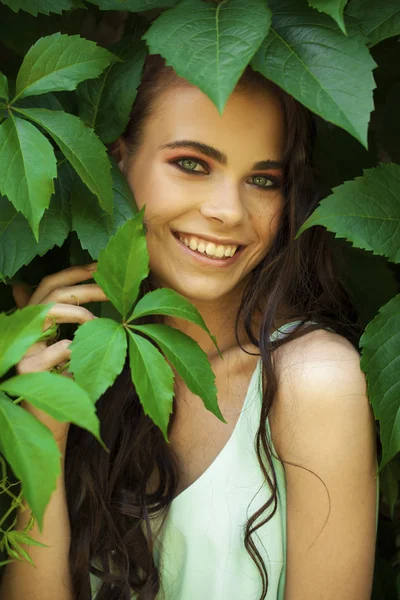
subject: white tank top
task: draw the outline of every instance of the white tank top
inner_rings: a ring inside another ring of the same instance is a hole
[[[202,475],[172,501],[167,518],[155,544],[153,554],[160,576],[163,590],[157,595],[157,600],[259,600],[262,592],[262,582],[260,573],[244,546],[244,529],[247,521],[272,495],[259,464],[255,448],[255,436],[259,426],[262,397],[262,364],[260,358],[250,381],[242,409],[234,430],[225,446]],[[286,491],[284,467],[276,455],[267,420],[267,430],[277,482],[278,505],[274,516],[251,536],[262,558],[268,572],[268,589],[266,600],[284,600],[286,568]],[[294,321],[283,326],[270,336],[271,341],[282,336],[301,321]],[[94,576],[90,575],[93,592],[98,589],[100,581]],[[151,520],[153,531],[157,529],[160,519],[153,516]],[[271,510],[271,506],[257,521],[264,520]]]

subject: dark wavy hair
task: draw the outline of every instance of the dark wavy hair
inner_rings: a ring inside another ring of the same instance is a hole
[[[71,532],[70,565],[76,600],[91,600],[89,572],[103,579],[96,600],[129,600],[134,592],[139,600],[153,600],[162,589],[160,577],[153,555],[154,539],[149,516],[158,513],[165,520],[179,481],[179,466],[177,457],[159,429],[145,413],[130,377],[129,367],[127,362],[115,382],[96,402],[101,426],[101,436],[111,453],[106,453],[91,434],[71,424],[67,448],[65,473]],[[284,205],[279,229],[267,256],[252,272],[237,315],[235,333],[239,345],[238,328],[243,325],[248,338],[259,350],[262,362],[263,392],[260,424],[255,436],[255,448],[260,466],[272,496],[247,522],[245,530],[245,547],[260,572],[263,588],[260,600],[265,600],[268,588],[267,570],[252,537],[256,530],[272,518],[278,508],[277,483],[267,431],[267,420],[278,388],[273,353],[278,347],[319,327],[330,327],[357,346],[360,333],[354,309],[335,268],[331,236],[318,225],[306,231],[295,241],[295,235],[301,225],[314,210],[319,200],[311,163],[315,127],[311,113],[291,97],[248,66],[240,78],[237,89],[273,89],[282,102],[286,123],[286,146],[284,158]],[[159,55],[148,55],[127,129],[124,134],[130,152],[134,154],[140,146],[146,121],[152,114],[154,103],[169,86],[187,85]],[[278,312],[283,305],[285,309],[280,322],[302,321],[291,333],[273,342],[268,338],[277,325]],[[149,479],[155,471],[158,476],[158,488],[149,490]],[[141,295],[153,288],[149,278],[141,285]],[[261,325],[254,331],[256,318]],[[169,428],[175,419],[172,412]],[[311,320],[318,324],[304,324]]]

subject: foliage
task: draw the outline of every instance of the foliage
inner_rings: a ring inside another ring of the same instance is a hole
[[[18,404],[23,399],[55,417],[88,429],[102,443],[94,403],[113,382],[127,361],[144,410],[167,437],[175,372],[184,379],[190,390],[201,397],[206,408],[223,421],[216,397],[215,379],[205,354],[192,339],[170,327],[145,321],[147,316],[161,314],[194,321],[216,341],[193,305],[171,290],[159,289],[138,300],[139,286],[148,273],[148,257],[143,228],[143,211],[138,213],[130,188],[104,145],[114,142],[125,129],[140,81],[146,52],[160,53],[177,73],[204,91],[221,113],[243,70],[250,65],[314,112],[319,133],[314,158],[327,196],[297,232],[297,238],[309,227],[322,226],[332,233],[343,274],[355,303],[364,332],[360,341],[361,367],[366,374],[370,401],[380,428],[381,517],[373,598],[381,598],[383,586],[393,594],[400,577],[398,482],[399,478],[400,343],[399,324],[400,171],[398,146],[400,87],[400,70],[397,59],[400,16],[398,0],[382,3],[366,0],[179,0],[0,0],[0,276],[0,323],[2,330],[0,346],[0,547],[4,560],[31,560],[20,543],[35,544],[28,534],[35,518],[41,526],[44,511],[59,474],[59,451],[49,430]],[[51,305],[15,309],[10,290],[11,282],[23,280],[35,285],[47,273],[90,260],[99,260],[94,277],[111,302],[91,307],[98,317],[74,330],[69,368],[74,381],[55,373],[16,374],[15,366],[34,341],[56,334],[54,328],[43,333],[44,319]],[[33,515],[25,531],[16,533],[14,515],[24,496]]]

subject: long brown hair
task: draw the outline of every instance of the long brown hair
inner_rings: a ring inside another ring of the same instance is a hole
[[[96,440],[87,432],[71,425],[66,456],[66,483],[71,532],[70,564],[76,600],[91,600],[89,571],[104,580],[96,600],[130,600],[133,591],[139,600],[153,600],[161,589],[159,573],[153,557],[154,540],[150,522],[150,515],[158,514],[165,518],[176,491],[179,478],[178,462],[173,450],[165,441],[160,430],[144,412],[130,376],[127,362],[114,384],[96,401],[102,437],[111,454],[106,454]],[[335,267],[329,234],[321,227],[313,227],[294,240],[297,231],[319,202],[311,164],[311,155],[315,131],[311,114],[291,97],[248,67],[241,77],[237,88],[274,88],[282,103],[286,121],[287,141],[284,159],[284,206],[279,229],[268,255],[253,271],[243,296],[236,320],[236,337],[239,345],[238,328],[243,325],[250,341],[260,350],[263,374],[263,393],[260,425],[255,437],[255,447],[259,463],[272,496],[247,522],[245,532],[245,547],[260,572],[263,588],[260,600],[266,599],[269,575],[251,535],[275,514],[278,502],[276,477],[272,461],[266,425],[277,389],[273,352],[276,348],[321,326],[332,328],[356,345],[360,332],[355,324],[356,316],[347,294],[341,284]],[[130,152],[134,154],[141,143],[144,125],[152,113],[155,99],[170,85],[186,85],[159,55],[149,55],[146,60],[140,85],[125,135]],[[286,306],[282,322],[301,320],[300,326],[282,339],[271,342],[269,336],[276,326],[278,310]],[[148,483],[154,471],[158,474],[158,488],[150,494]],[[261,329],[253,331],[256,314],[261,316]],[[152,288],[148,279],[141,287],[141,295]],[[268,515],[260,522],[260,517],[268,509]],[[320,325],[303,324],[313,320]],[[174,412],[168,425],[173,424]]]

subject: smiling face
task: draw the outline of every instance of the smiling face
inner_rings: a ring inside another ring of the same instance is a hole
[[[265,257],[278,230],[283,206],[282,181],[282,162],[285,145],[285,131],[284,116],[280,101],[272,91],[233,91],[221,116],[208,97],[195,86],[168,87],[157,100],[151,116],[144,125],[142,142],[135,154],[130,156],[123,144],[121,167],[132,189],[139,209],[146,203],[145,216],[151,272],[158,285],[172,288],[193,302],[212,301],[240,296],[248,275]]]

